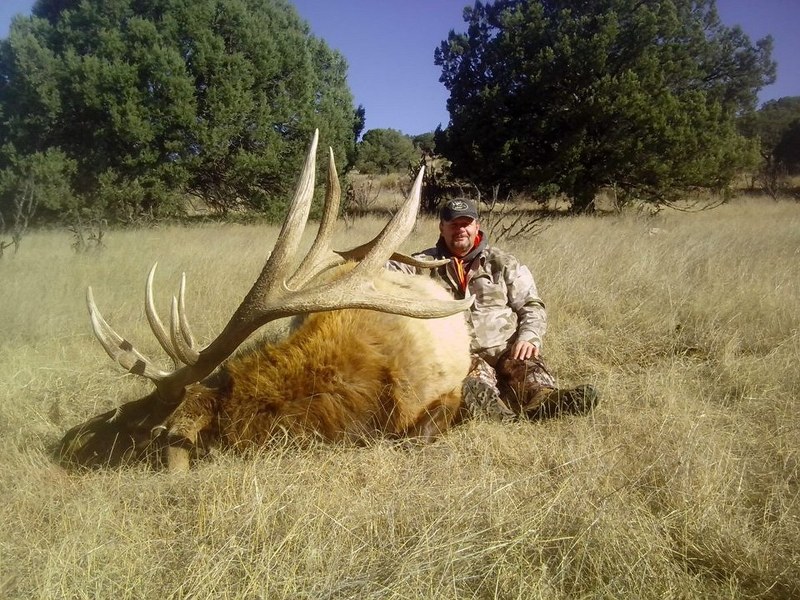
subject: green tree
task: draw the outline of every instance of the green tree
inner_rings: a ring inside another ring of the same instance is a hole
[[[787,172],[794,175],[800,173],[800,117],[790,124],[784,132],[774,151],[777,160],[786,166]]]
[[[421,152],[423,152],[429,155],[434,155],[436,150],[435,147],[435,133],[433,131],[413,136],[412,140],[415,147]]]
[[[736,131],[734,116],[753,109],[758,89],[774,80],[775,65],[771,60],[771,37],[752,44],[739,27],[727,28],[720,23],[713,0],[499,0],[493,3],[477,2],[463,11],[468,33],[451,33],[435,52],[435,61],[442,69],[441,80],[449,91],[450,126],[437,136],[437,149],[451,161],[454,174],[487,188],[494,185],[546,195],[561,191],[571,198],[575,210],[587,209],[602,186],[613,185],[625,196],[659,203],[693,187],[723,188],[739,169],[753,161],[753,146]]]
[[[31,17],[14,20],[8,39],[0,41],[0,141],[12,144],[22,155],[56,148],[76,163],[75,192],[118,213],[162,210],[185,192],[223,209],[241,205],[267,209],[289,192],[313,130],[319,127],[322,138],[342,159],[353,155],[355,110],[346,79],[347,66],[343,57],[314,36],[287,0],[37,0]],[[0,154],[0,168],[10,160]]]
[[[765,149],[770,150],[776,146],[785,132],[794,121],[800,119],[800,95],[790,97],[784,97],[766,102],[755,112],[743,115],[740,121],[740,128],[744,134],[750,137],[757,137],[762,143]]]
[[[356,168],[363,173],[378,174],[383,174],[391,172],[405,172],[410,162],[416,162],[419,153],[410,137],[394,129],[371,129],[366,132],[358,146],[358,159],[356,163]]]
[[[740,120],[740,130],[749,137],[757,139],[760,143],[762,157],[767,167],[773,166],[792,170],[797,168],[797,154],[800,150],[792,151],[794,147],[793,139],[796,140],[796,130],[800,123],[800,96],[778,98],[767,102],[756,112],[745,116]]]
[[[13,147],[7,146],[3,152],[8,158],[8,165],[0,171],[0,238],[9,235],[12,241],[0,240],[0,257],[5,248],[13,244],[15,254],[18,250],[21,240],[36,217],[40,217],[73,211],[78,208],[77,202],[71,192],[71,182],[75,169],[75,164],[60,151],[55,149],[49,149],[44,152],[36,152],[22,156],[16,153]]]

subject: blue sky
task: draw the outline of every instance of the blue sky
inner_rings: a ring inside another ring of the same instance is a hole
[[[448,115],[446,109],[447,91],[439,81],[440,70],[433,64],[433,51],[451,30],[464,31],[463,7],[472,4],[472,0],[293,0],[298,12],[308,21],[314,34],[342,53],[349,63],[349,82],[357,103],[366,108],[366,128],[395,128],[412,135],[434,130],[438,124],[447,125]],[[771,33],[774,39],[773,59],[779,64],[777,82],[761,91],[761,101],[787,96],[800,96],[800,35],[796,32],[800,19],[800,0],[717,0],[717,8],[725,25],[739,24],[753,41]],[[0,0],[0,37],[6,37],[12,15],[30,13],[34,0]]]

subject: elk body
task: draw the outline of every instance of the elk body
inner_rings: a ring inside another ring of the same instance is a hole
[[[309,439],[360,441],[382,436],[432,439],[459,418],[462,381],[469,370],[469,335],[463,312],[470,302],[455,301],[431,279],[383,270],[386,259],[413,260],[393,252],[414,226],[422,179],[420,173],[405,204],[375,239],[361,247],[336,255],[330,251],[329,241],[337,212],[340,192],[332,154],[330,158],[325,212],[316,241],[298,267],[293,269],[294,258],[313,195],[317,137],[315,133],[298,188],[276,244],[259,277],[221,334],[202,350],[195,349],[184,310],[184,280],[178,298],[173,300],[169,331],[163,325],[152,303],[153,266],[147,281],[145,307],[152,331],[176,366],[172,372],[161,371],[105,322],[88,289],[87,301],[95,335],[109,355],[130,372],[150,378],[157,388],[151,394],[94,418],[68,431],[56,450],[63,464],[82,466],[115,465],[131,459],[164,454],[169,469],[188,469],[190,453],[197,447],[219,446],[240,449],[268,444],[276,436]],[[273,319],[306,314],[287,338],[276,344],[257,343],[236,351],[249,335]]]

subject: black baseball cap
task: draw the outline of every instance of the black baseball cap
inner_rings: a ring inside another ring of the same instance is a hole
[[[468,217],[478,221],[478,213],[476,205],[472,200],[465,198],[458,198],[447,201],[442,208],[440,212],[440,220],[446,222],[452,221],[460,217]]]

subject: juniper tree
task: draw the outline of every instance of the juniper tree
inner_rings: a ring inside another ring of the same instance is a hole
[[[318,127],[324,140],[341,156],[353,155],[355,110],[346,79],[345,59],[312,34],[287,0],[37,0],[31,16],[14,19],[8,38],[0,41],[0,142],[19,156],[56,148],[77,165],[70,185],[88,203],[108,203],[113,210],[151,211],[188,192],[224,209],[240,204],[265,208],[287,192],[312,131]],[[0,152],[0,170],[11,164]]]
[[[740,28],[722,25],[712,0],[499,0],[492,3],[477,2],[464,10],[467,33],[451,32],[435,51],[435,61],[442,69],[441,80],[449,91],[449,127],[437,137],[437,149],[452,161],[453,173],[488,189],[494,185],[546,195],[560,191],[568,196],[576,210],[586,209],[602,186],[613,185],[622,193],[657,203],[693,187],[723,188],[741,167],[753,162],[753,146],[735,130],[735,115],[754,109],[758,89],[774,80],[775,65],[771,60],[771,37],[752,43]]]

